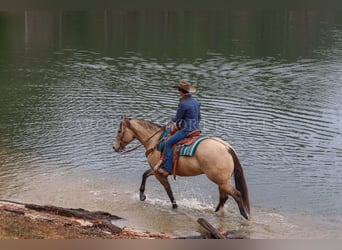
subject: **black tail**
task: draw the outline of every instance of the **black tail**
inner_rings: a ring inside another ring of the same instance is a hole
[[[242,197],[243,203],[245,207],[247,210],[248,214],[250,214],[250,208],[249,199],[248,190],[243,171],[242,167],[238,158],[235,151],[231,148],[229,146],[228,151],[232,156],[234,163],[234,177],[236,189],[240,192]]]

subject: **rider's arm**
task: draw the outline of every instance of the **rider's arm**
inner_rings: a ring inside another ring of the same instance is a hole
[[[178,108],[175,116],[172,117],[172,121],[177,123],[178,122],[184,119],[185,107],[185,106],[181,101],[178,106]]]

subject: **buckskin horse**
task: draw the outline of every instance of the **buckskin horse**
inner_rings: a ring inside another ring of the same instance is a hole
[[[228,143],[216,137],[210,137],[202,141],[198,146],[195,153],[192,157],[183,156],[179,157],[175,175],[180,176],[194,176],[204,174],[213,182],[218,185],[219,193],[219,203],[215,211],[216,212],[222,209],[229,195],[233,197],[237,204],[241,215],[248,220],[250,215],[250,209],[247,184],[246,183],[242,167],[235,151]],[[130,119],[123,115],[121,121],[113,146],[114,152],[126,152],[125,147],[136,138],[145,148],[147,160],[151,168],[144,172],[140,188],[140,201],[146,200],[145,191],[145,186],[146,180],[149,176],[154,175],[166,190],[173,208],[177,208],[177,204],[174,198],[173,193],[168,178],[160,174],[152,168],[161,160],[161,152],[156,149],[162,135],[166,129],[166,126],[161,126],[149,121],[141,119]],[[234,174],[235,188],[231,183],[231,178]]]

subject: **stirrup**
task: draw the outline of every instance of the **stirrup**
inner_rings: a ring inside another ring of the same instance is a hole
[[[153,168],[154,171],[157,171],[162,164],[164,162],[161,160],[159,160],[155,166]]]

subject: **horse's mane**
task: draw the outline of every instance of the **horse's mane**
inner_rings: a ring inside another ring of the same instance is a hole
[[[157,124],[151,121],[142,119],[135,119],[140,125],[147,126],[152,129],[157,128],[161,129],[163,126],[159,124]]]

